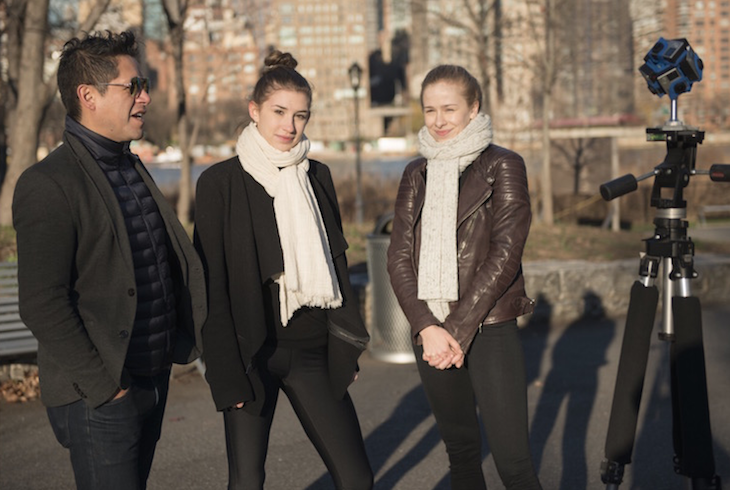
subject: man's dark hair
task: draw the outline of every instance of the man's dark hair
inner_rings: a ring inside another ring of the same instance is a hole
[[[74,38],[65,43],[61,54],[57,76],[58,85],[62,101],[69,116],[78,121],[81,116],[81,108],[76,92],[78,86],[84,84],[95,85],[100,93],[104,94],[107,88],[103,83],[109,82],[118,76],[117,56],[127,55],[136,59],[138,54],[138,47],[133,32],[127,31],[118,34],[107,30],[106,33],[97,32],[90,34],[83,38]]]

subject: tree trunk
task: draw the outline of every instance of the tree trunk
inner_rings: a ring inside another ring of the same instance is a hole
[[[549,225],[554,224],[552,178],[551,174],[550,133],[550,124],[552,104],[552,89],[554,82],[555,66],[554,35],[552,22],[554,18],[553,14],[554,2],[550,0],[545,1],[545,53],[544,66],[545,70],[543,84],[542,129],[542,150],[543,154],[542,169],[542,223]]]
[[[554,222],[553,207],[551,164],[550,147],[551,143],[549,130],[550,120],[551,93],[547,90],[543,95],[542,122],[542,151],[543,155],[542,164],[542,179],[541,186],[542,194],[541,198],[542,202],[542,222],[551,226]]]
[[[5,128],[6,114],[6,105],[0,102],[0,186],[2,186],[7,168],[7,150],[8,148]],[[0,78],[0,101],[6,101],[9,95],[9,90],[5,81]]]
[[[482,93],[482,99],[481,112],[487,114],[491,114],[491,79],[489,71],[489,61],[487,55],[482,52],[479,56],[480,73],[482,81],[481,85]],[[486,50],[486,40],[483,48]]]
[[[22,114],[23,117],[14,118],[10,133],[9,141],[12,152],[0,193],[0,225],[8,226],[12,224],[12,200],[16,183],[21,173],[35,162],[40,128],[46,97],[38,95],[47,93],[43,81],[44,48],[49,4],[49,0],[28,0],[24,25],[24,32],[18,79],[18,96],[16,114]]]
[[[10,134],[7,144],[12,151],[12,158],[6,159],[6,150],[0,144],[0,161],[5,161],[5,178],[0,177],[0,225],[12,225],[12,200],[17,180],[24,170],[35,163],[41,125],[46,111],[52,102],[57,89],[57,81],[55,75],[51,75],[49,81],[44,83],[45,40],[48,33],[47,22],[49,6],[49,0],[20,0],[11,3],[11,16],[8,21],[8,31],[7,60],[10,86],[5,88],[17,91],[13,100],[3,97],[0,102],[3,106],[3,126]],[[89,32],[106,9],[111,0],[97,0],[89,15],[72,36],[77,36],[82,32]],[[13,24],[23,17],[22,12],[25,6],[24,24],[22,30]],[[13,117],[21,113],[24,117]]]
[[[177,206],[178,219],[184,224],[189,224],[192,195],[191,182],[191,147],[188,132],[189,126],[185,95],[185,86],[183,76],[183,55],[184,35],[182,21],[170,31],[172,43],[172,48],[175,70],[175,82],[178,112],[178,140],[181,152],[179,194]]]
[[[167,18],[175,70],[175,85],[177,104],[178,141],[181,152],[179,192],[177,207],[178,219],[184,224],[190,224],[190,213],[192,198],[191,173],[191,145],[188,132],[189,128],[186,100],[183,65],[184,32],[183,27],[186,15],[187,5],[187,0],[163,0],[162,4]]]

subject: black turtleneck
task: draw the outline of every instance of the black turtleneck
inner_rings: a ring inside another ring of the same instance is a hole
[[[113,164],[117,164],[120,158],[125,154],[130,152],[129,148],[130,142],[117,142],[103,136],[89,129],[67,115],[65,120],[66,130],[70,133],[79,138],[95,160]]]
[[[94,132],[68,116],[66,120],[66,131],[81,141],[104,172],[115,194],[125,221],[135,270],[137,309],[124,367],[133,375],[151,376],[159,373],[170,366],[176,325],[174,282],[168,257],[167,234],[164,222],[155,201],[136,168],[137,158],[129,149],[129,142],[116,142]]]

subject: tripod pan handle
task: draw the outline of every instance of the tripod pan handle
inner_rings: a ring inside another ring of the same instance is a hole
[[[635,191],[638,187],[638,181],[633,174],[628,174],[603,184],[600,187],[600,191],[601,195],[605,201],[609,201],[633,191]]]
[[[730,182],[730,164],[714,164],[710,166],[709,174],[712,181],[721,182]]]

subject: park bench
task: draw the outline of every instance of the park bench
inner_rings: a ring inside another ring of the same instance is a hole
[[[705,205],[698,208],[698,220],[701,225],[706,224],[706,218],[708,214],[719,215],[727,216],[730,215],[730,205]]]
[[[18,290],[17,277],[17,263],[0,263],[0,359],[32,355],[36,353],[38,348],[37,341],[22,321],[19,314]]]

